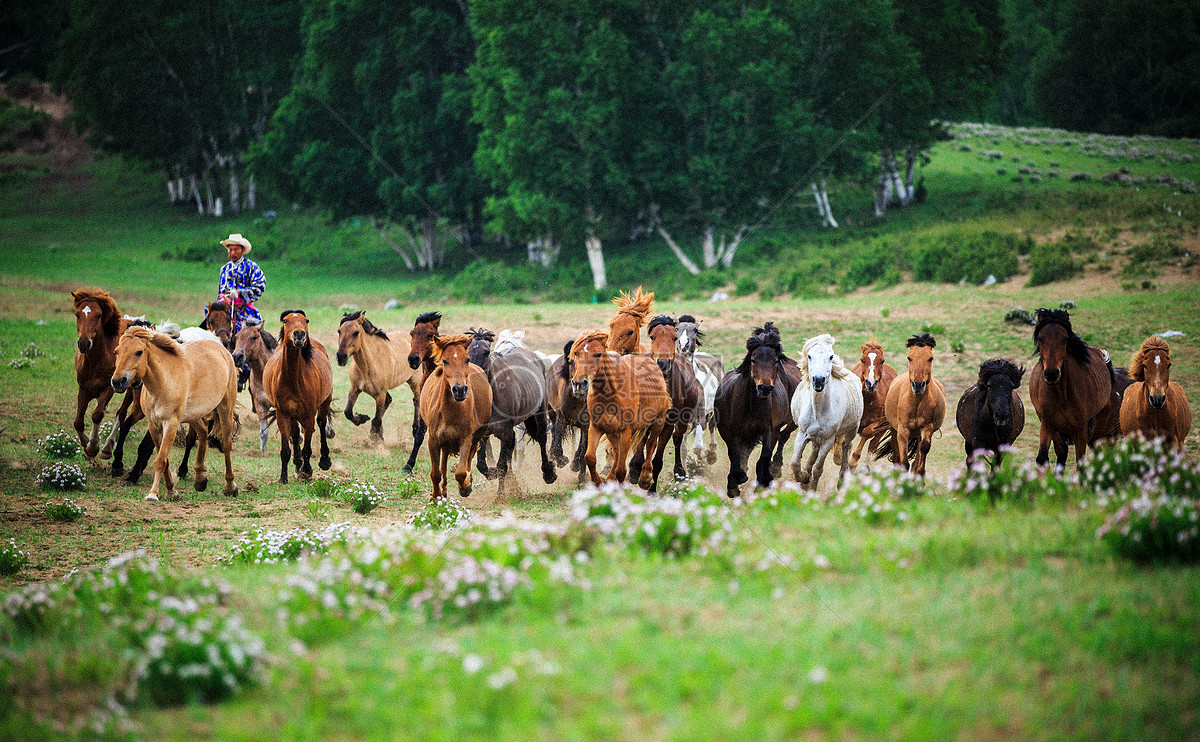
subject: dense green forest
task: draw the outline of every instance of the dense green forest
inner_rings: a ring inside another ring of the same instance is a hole
[[[41,0],[7,8],[0,22],[0,72],[7,84],[46,78],[72,105],[74,124],[97,145],[163,174],[164,194],[182,208],[217,217],[305,207],[332,223],[354,218],[409,271],[454,269],[480,259],[542,268],[585,263],[594,289],[608,285],[606,256],[631,252],[647,235],[663,241],[676,258],[670,270],[694,276],[731,269],[749,235],[780,220],[780,206],[808,196],[823,227],[837,230],[866,201],[879,221],[939,188],[922,177],[933,143],[950,136],[943,122],[970,120],[1116,134],[1188,137],[1200,135],[1200,5],[1182,0],[1145,5],[1122,0],[940,0],[819,0],[698,2],[442,0],[378,4],[355,0],[278,3],[214,0],[190,4]]]

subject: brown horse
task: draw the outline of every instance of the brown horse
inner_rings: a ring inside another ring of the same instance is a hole
[[[410,351],[407,359],[410,368],[417,372],[414,376],[417,386],[417,394],[414,398],[414,419],[412,429],[414,443],[408,459],[401,472],[409,475],[415,467],[417,457],[426,433],[426,426],[419,412],[419,392],[425,378],[435,370],[434,353],[434,339],[438,337],[442,315],[437,312],[426,312],[418,316],[410,333]]]
[[[84,455],[91,461],[98,455],[103,459],[109,458],[120,427],[136,397],[127,394],[117,414],[113,432],[100,448],[99,430],[105,416],[106,408],[114,393],[110,382],[115,366],[116,349],[121,336],[132,320],[122,316],[114,299],[106,292],[97,288],[81,288],[71,293],[77,325],[77,340],[74,361],[78,387],[76,416],[73,424]],[[92,399],[97,401],[91,417],[93,426],[90,437],[85,437],[85,416]]]
[[[325,347],[309,335],[307,315],[301,310],[289,310],[281,313],[282,328],[278,339],[282,347],[268,361],[264,370],[264,389],[268,399],[274,407],[281,440],[281,464],[280,483],[286,484],[288,461],[291,454],[289,439],[294,452],[293,462],[300,479],[311,479],[312,434],[316,425],[320,434],[320,468],[327,471],[331,466],[327,438],[333,437],[330,416],[332,397],[332,370]],[[303,429],[303,450],[301,450],[301,429]]]
[[[864,406],[858,432],[861,437],[849,463],[852,467],[858,465],[864,447],[869,441],[868,456],[875,454],[888,428],[887,421],[884,411],[885,401],[892,382],[896,379],[898,373],[896,369],[886,363],[882,346],[873,337],[861,346],[861,358],[851,371],[861,379]]]
[[[784,450],[788,441],[797,428],[790,411],[790,401],[795,394],[796,389],[804,382],[804,374],[795,360],[780,353],[780,380],[789,399],[789,408],[787,417],[775,433],[775,450],[771,460],[772,478],[781,477]],[[781,333],[772,321],[767,321],[762,328],[756,328],[755,334],[766,336],[774,335],[782,348]],[[839,458],[837,463],[841,463]]]
[[[939,430],[945,419],[945,391],[941,382],[932,376],[933,351],[937,341],[928,333],[911,336],[908,340],[908,371],[898,376],[891,385],[885,401],[885,414],[890,431],[890,439],[880,449],[879,457],[891,453],[893,462],[908,470],[910,462],[915,460],[915,474],[924,477],[933,433]]]
[[[672,431],[675,455],[674,474],[677,478],[685,478],[687,474],[685,466],[686,452],[682,445],[685,434],[694,427],[703,423],[705,416],[703,392],[695,376],[691,363],[681,355],[677,360],[677,342],[676,321],[669,316],[659,315],[651,320],[647,330],[650,340],[650,355],[663,373],[672,402],[667,418],[668,429]],[[641,463],[635,457],[634,466]]]
[[[1120,410],[1121,432],[1126,435],[1139,434],[1149,438],[1163,438],[1173,447],[1182,448],[1191,427],[1192,416],[1188,400],[1180,384],[1169,380],[1171,364],[1169,344],[1161,338],[1152,336],[1146,339],[1132,357],[1128,374],[1135,380],[1124,392]]]
[[[584,460],[587,444],[587,434],[589,427],[586,398],[576,398],[570,391],[570,382],[574,368],[570,352],[575,341],[567,341],[563,349],[563,354],[552,363],[547,374],[547,395],[552,435],[549,455],[559,467],[568,462],[563,453],[563,435],[569,427],[575,429],[579,435],[577,447],[570,463],[572,470],[578,473],[578,482],[582,483],[586,475],[586,465]]]
[[[1077,466],[1090,444],[1113,434],[1112,423],[1117,422],[1116,434],[1119,434],[1120,397],[1115,388],[1115,375],[1103,350],[1087,345],[1072,329],[1068,311],[1044,309],[1037,309],[1037,321],[1033,335],[1039,359],[1029,377],[1029,395],[1041,425],[1039,447],[1036,462],[1044,466],[1049,460],[1048,449],[1053,444],[1058,466],[1065,467],[1070,443],[1075,444]]]
[[[577,398],[586,398],[589,417],[588,446],[585,458],[593,484],[602,482],[597,470],[597,450],[601,437],[606,437],[614,454],[613,465],[609,473],[609,480],[620,482],[625,480],[631,447],[642,448],[642,464],[638,482],[641,487],[655,491],[663,455],[670,432],[666,427],[667,415],[671,407],[671,399],[660,369],[648,357],[635,355],[621,356],[607,349],[609,332],[598,330],[583,334],[572,346],[571,353],[574,363],[570,392]]]
[[[124,392],[133,385],[141,386],[141,404],[158,453],[154,466],[154,478],[146,500],[157,500],[160,481],[165,480],[167,497],[174,496],[175,479],[167,461],[180,424],[187,424],[199,443],[195,461],[194,486],[197,492],[207,488],[205,461],[210,439],[225,455],[225,495],[236,496],[239,491],[234,481],[231,458],[237,390],[236,370],[229,352],[219,343],[208,340],[200,340],[179,345],[172,337],[140,327],[130,327],[123,335],[119,344],[111,385],[116,392]]]
[[[492,393],[485,371],[468,361],[468,347],[472,338],[468,335],[434,336],[430,340],[433,369],[425,378],[420,397],[420,416],[428,430],[433,500],[447,497],[448,459],[451,454],[459,455],[455,477],[462,497],[469,496],[472,490],[471,461],[486,430],[492,411]]]
[[[205,305],[205,316],[199,326],[214,333],[225,347],[232,352],[235,347],[235,339],[233,313],[233,308],[226,300],[219,300]]]
[[[406,383],[412,391],[415,411],[419,394],[418,381],[407,361],[411,348],[408,340],[394,333],[390,336],[372,324],[362,310],[344,314],[339,327],[339,344],[336,358],[339,366],[345,366],[352,359],[349,374],[351,384],[344,411],[345,417],[357,426],[371,420],[370,440],[380,444],[384,441],[382,418],[392,401],[389,390]],[[361,392],[365,392],[377,403],[374,419],[353,412],[355,401]]]
[[[271,423],[275,421],[275,413],[272,403],[266,393],[263,379],[266,365],[278,347],[278,341],[274,335],[264,331],[262,325],[246,323],[235,337],[235,346],[232,356],[235,363],[239,368],[248,366],[251,370],[249,381],[252,409],[258,419],[260,431],[260,451],[265,453],[268,439],[268,430]]]
[[[640,332],[653,307],[654,293],[643,293],[643,289],[639,286],[633,295],[622,291],[618,297],[613,299],[613,303],[618,307],[618,313],[608,322],[608,350],[624,355],[636,353],[645,354],[649,352],[649,346],[640,342]]]

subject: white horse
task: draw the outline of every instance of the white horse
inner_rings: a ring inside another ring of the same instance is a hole
[[[492,349],[492,354],[501,354],[513,348],[524,348],[528,349],[524,342],[525,330],[510,330],[506,329],[500,331]],[[532,351],[540,358],[548,369],[561,354],[550,355],[537,350]]]
[[[838,485],[848,467],[850,446],[857,431],[863,410],[861,381],[833,351],[834,338],[827,333],[805,341],[800,367],[803,377],[791,400],[791,412],[798,429],[791,464],[794,478],[802,485],[817,489],[827,454],[837,446],[835,460],[840,466]],[[805,468],[801,466],[802,451],[810,441],[814,444]]]
[[[704,399],[705,418],[695,423],[694,427],[695,433],[692,453],[696,460],[713,464],[717,457],[716,444],[717,436],[716,432],[715,395],[724,374],[723,364],[717,357],[707,353],[696,351],[704,338],[704,332],[699,329],[699,322],[691,315],[682,315],[677,322],[677,352],[685,357],[691,365],[695,376],[703,391]],[[704,431],[707,426],[710,435],[708,445],[705,453]]]

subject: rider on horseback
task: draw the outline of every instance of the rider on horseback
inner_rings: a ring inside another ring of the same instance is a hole
[[[243,256],[251,251],[252,247],[250,242],[240,234],[233,234],[219,243],[227,249],[230,262],[221,268],[219,282],[219,295],[230,302],[234,309],[234,332],[240,331],[244,323],[262,324],[262,317],[254,307],[253,303],[260,298],[265,288],[265,276],[257,264]]]

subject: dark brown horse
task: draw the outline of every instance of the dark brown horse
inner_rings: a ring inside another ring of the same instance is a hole
[[[410,368],[417,372],[413,377],[417,384],[414,400],[414,417],[412,432],[414,440],[411,453],[402,470],[402,474],[411,474],[416,464],[416,460],[426,434],[426,426],[420,411],[420,390],[425,378],[434,372],[436,365],[434,360],[435,346],[433,341],[438,337],[442,315],[437,312],[426,312],[418,316],[410,333],[410,350],[407,360]]]
[[[233,312],[233,308],[227,301],[219,300],[205,305],[205,316],[199,326],[214,333],[222,344],[231,352],[235,349],[235,338]]]
[[[771,460],[771,470],[773,478],[780,478],[782,470],[782,464],[785,447],[792,434],[797,430],[797,426],[791,415],[790,406],[790,401],[796,390],[804,381],[803,373],[796,361],[789,357],[783,356],[781,362],[781,381],[789,398],[789,413],[786,420],[777,431],[775,451]],[[756,334],[768,335],[772,334],[781,341],[781,333],[773,322],[767,321],[763,327],[755,329]]]
[[[758,328],[745,343],[747,351],[740,365],[726,374],[715,395],[718,432],[726,444],[730,461],[730,469],[727,481],[727,493],[729,497],[739,496],[739,486],[747,481],[746,464],[754,446],[761,445],[761,454],[756,466],[756,480],[759,486],[768,487],[775,476],[772,471],[772,455],[781,431],[792,422],[789,406],[794,387],[789,391],[785,364],[788,360],[783,351],[779,334],[769,322],[770,327]]]
[[[1037,463],[1044,466],[1049,460],[1048,447],[1054,446],[1057,466],[1064,467],[1068,456],[1068,445],[1075,444],[1077,466],[1091,444],[1113,435],[1111,427],[1115,420],[1118,436],[1120,400],[1115,374],[1104,351],[1087,344],[1072,330],[1068,311],[1041,308],[1037,310],[1037,320],[1033,335],[1039,359],[1029,377],[1029,395],[1041,425]]]
[[[647,329],[650,340],[650,355],[663,373],[672,404],[667,416],[667,425],[672,432],[675,454],[674,475],[678,478],[685,478],[687,474],[685,466],[686,452],[682,445],[686,432],[704,421],[704,411],[703,392],[694,374],[691,363],[681,355],[677,360],[677,336],[675,319],[665,315],[659,315],[652,319]],[[633,466],[641,463],[635,459]]]
[[[586,476],[586,465],[584,461],[587,445],[587,433],[589,426],[586,398],[581,399],[571,394],[570,383],[573,367],[571,353],[574,341],[567,341],[563,349],[563,355],[552,363],[547,375],[547,390],[552,434],[549,455],[559,467],[568,462],[563,453],[563,436],[567,430],[574,429],[578,437],[578,444],[571,460],[571,470],[578,473],[578,482],[582,483]]]
[[[1007,360],[994,359],[983,362],[980,366],[977,381],[965,390],[956,408],[956,424],[964,439],[965,451],[969,464],[976,451],[983,450],[990,451],[994,457],[994,467],[999,467],[1003,458],[1001,447],[1011,445],[1023,430],[1025,414],[1019,391],[1024,369]]]
[[[280,483],[286,484],[288,462],[291,452],[288,442],[294,450],[293,463],[301,480],[311,478],[312,435],[315,427],[320,430],[320,468],[327,471],[331,466],[327,438],[331,437],[332,370],[326,349],[309,334],[307,315],[301,310],[287,310],[280,315],[282,327],[279,337],[280,349],[268,361],[264,370],[264,389],[269,400],[276,410],[276,418],[281,440],[281,464]],[[301,449],[301,430],[303,430],[303,449]]]
[[[268,429],[271,423],[275,421],[275,412],[270,400],[265,391],[263,379],[266,364],[278,348],[278,342],[275,336],[264,330],[262,325],[246,323],[236,335],[233,359],[238,368],[248,367],[251,371],[249,381],[252,409],[258,420],[260,431],[260,451],[265,453],[268,439]]]
[[[882,346],[873,337],[862,345],[860,362],[853,367],[852,371],[861,379],[864,407],[859,427],[860,440],[849,462],[850,466],[857,466],[864,447],[869,441],[868,455],[874,454],[888,429],[884,406],[890,386],[898,374],[897,370],[886,363]]]
[[[1121,429],[1124,435],[1140,434],[1149,438],[1163,438],[1171,447],[1182,448],[1191,427],[1192,415],[1187,397],[1179,383],[1170,380],[1171,359],[1169,344],[1159,336],[1145,339],[1138,351],[1133,354],[1129,369],[1133,382],[1124,392],[1120,412]]]

